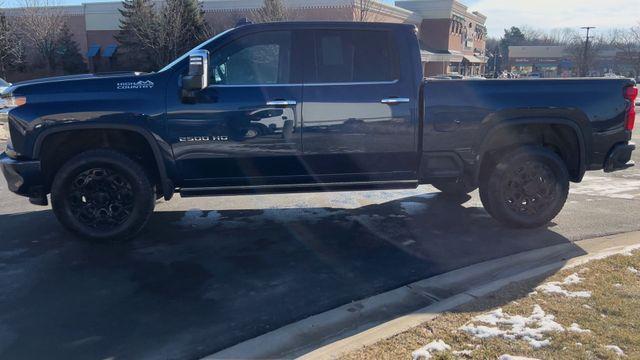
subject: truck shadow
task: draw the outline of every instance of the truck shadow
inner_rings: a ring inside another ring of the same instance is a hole
[[[506,229],[490,218],[482,208],[463,206],[465,199],[455,201],[431,193],[353,209],[309,208],[214,211],[202,210],[156,212],[142,236],[130,242],[92,243],[76,239],[61,229],[50,210],[0,216],[0,315],[0,358],[107,358],[193,358],[208,354],[315,314],[432,276],[480,262],[547,246],[571,243],[566,238],[548,228],[533,230]]]

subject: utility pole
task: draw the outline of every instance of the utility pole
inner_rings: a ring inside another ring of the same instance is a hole
[[[584,77],[588,75],[589,73],[588,54],[590,35],[590,30],[595,28],[597,27],[587,26],[586,27],[582,27],[581,29],[586,30],[586,38],[584,52],[582,72],[581,76]]]

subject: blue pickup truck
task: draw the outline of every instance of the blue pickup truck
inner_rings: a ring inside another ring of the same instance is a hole
[[[566,202],[570,182],[580,182],[587,170],[613,171],[628,168],[634,146],[630,141],[634,125],[636,89],[631,79],[503,80],[424,80],[419,45],[414,26],[392,24],[325,22],[296,22],[241,26],[218,35],[155,73],[116,73],[60,77],[16,83],[2,93],[3,102],[9,109],[10,140],[0,162],[11,191],[29,198],[33,204],[47,205],[49,193],[53,211],[65,228],[88,239],[131,238],[146,225],[158,198],[171,199],[176,191],[183,197],[221,195],[417,188],[421,184],[432,184],[449,196],[464,195],[478,188],[485,208],[494,218],[511,227],[541,227],[557,216]]]

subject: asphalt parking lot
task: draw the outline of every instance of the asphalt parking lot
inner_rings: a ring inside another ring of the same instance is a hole
[[[613,174],[589,173],[583,184],[573,184],[568,204],[553,224],[539,230],[511,230],[502,227],[485,213],[475,193],[465,202],[444,199],[429,185],[410,191],[393,191],[179,199],[157,204],[156,213],[140,238],[128,243],[89,243],[70,236],[57,223],[50,209],[29,205],[26,200],[9,193],[3,179],[0,188],[0,359],[47,358],[51,359],[94,358],[141,359],[148,358],[195,359],[304,318],[424,278],[475,263],[550,245],[640,229],[640,168]],[[640,152],[634,153],[635,161],[640,163]]]

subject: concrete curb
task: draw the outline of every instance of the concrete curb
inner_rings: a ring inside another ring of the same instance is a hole
[[[500,289],[510,284],[548,274],[592,260],[640,248],[640,232],[636,232],[585,240],[538,249],[470,266],[443,274],[319,314],[246,341],[211,355],[204,359],[260,359],[277,358],[332,359],[340,355],[374,343],[402,332],[434,318],[440,314]]]

